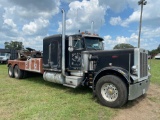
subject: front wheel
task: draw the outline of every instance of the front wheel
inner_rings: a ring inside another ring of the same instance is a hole
[[[100,102],[104,105],[108,107],[116,108],[119,107],[123,106],[126,103],[127,99],[127,88],[125,84],[119,77],[112,75],[107,75],[102,77],[98,80],[98,81],[96,85],[96,94]]]

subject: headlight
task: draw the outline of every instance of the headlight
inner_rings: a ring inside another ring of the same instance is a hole
[[[136,65],[132,66],[132,74],[134,75],[138,75],[138,66],[134,66]]]

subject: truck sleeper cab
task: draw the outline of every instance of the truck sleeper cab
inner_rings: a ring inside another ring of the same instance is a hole
[[[36,72],[43,74],[43,78],[47,81],[56,83],[61,84],[68,87],[76,88],[80,86],[87,86],[93,89],[93,93],[97,96],[101,104],[110,107],[120,107],[124,105],[127,101],[135,99],[143,94],[145,94],[148,89],[150,81],[150,74],[148,70],[148,58],[147,60],[148,52],[147,50],[137,48],[122,50],[104,50],[103,43],[103,39],[96,35],[84,33],[82,34],[78,34],[67,36],[66,34],[63,41],[63,34],[55,35],[44,38],[43,43],[43,58],[29,58],[24,61],[18,60],[9,61],[8,65],[9,67],[8,73],[10,77],[14,77],[18,75],[22,77],[15,77],[18,78],[23,78],[25,71],[29,71]],[[26,66],[27,63],[34,67],[26,69],[19,66]],[[41,61],[39,63],[31,62],[37,60]]]

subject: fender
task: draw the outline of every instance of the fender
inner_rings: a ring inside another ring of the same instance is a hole
[[[130,74],[129,76],[129,71],[120,67],[117,67],[114,66],[110,67],[106,67],[100,70],[96,73],[94,78],[93,79],[93,87],[92,87],[94,91],[95,89],[96,84],[100,77],[104,76],[105,75],[112,75],[110,74],[115,75],[117,75],[123,77],[126,83],[129,84],[131,83],[131,79],[132,81]]]

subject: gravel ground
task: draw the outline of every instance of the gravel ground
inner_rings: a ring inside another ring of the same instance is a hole
[[[160,120],[160,86],[153,84],[151,84],[148,93],[144,95],[133,101],[130,101],[127,105],[120,109],[118,109],[118,114],[112,119],[115,120]]]

